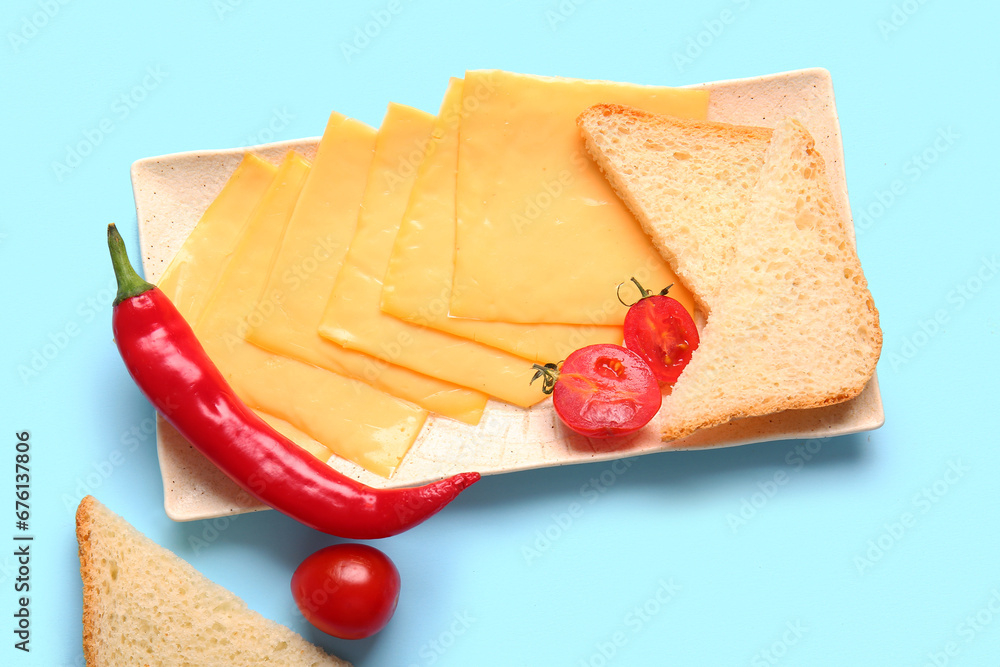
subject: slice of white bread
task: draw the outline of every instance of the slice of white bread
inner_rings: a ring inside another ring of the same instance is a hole
[[[860,393],[872,375],[881,350],[882,338],[878,315],[847,228],[848,223],[833,201],[822,157],[816,152],[813,139],[799,122],[788,118],[775,128],[745,220],[736,228],[734,257],[722,280],[715,305],[702,333],[700,345],[669,396],[664,399],[661,429],[665,441],[683,437],[697,429],[722,423],[733,418],[767,414],[781,410],[817,407],[850,399]]]
[[[348,662],[330,656],[289,629],[248,609],[245,603],[229,591],[205,578],[186,562],[149,539],[89,495],[80,502],[76,518],[83,587],[83,649],[88,667],[266,665],[283,666],[348,666]]]
[[[809,133],[796,120],[786,119],[773,132],[711,123],[680,122],[631,109],[601,105],[585,112],[578,120],[590,151],[632,211],[681,277],[698,283],[688,285],[709,312],[699,348],[660,409],[662,439],[678,439],[700,429],[737,418],[838,403],[858,395],[873,374],[883,341],[877,314],[849,234],[848,221],[834,202],[823,161]],[[682,267],[686,252],[692,252],[697,260]],[[697,152],[699,168],[688,168]]]
[[[709,121],[695,121],[654,114],[618,105],[602,104],[591,107],[579,116],[578,121],[589,151],[619,196],[633,213],[677,275],[693,293],[699,308],[709,315],[725,270],[733,258],[735,231],[748,211],[751,193],[758,177],[772,132],[769,128],[742,126]],[[646,286],[657,290],[664,286]]]

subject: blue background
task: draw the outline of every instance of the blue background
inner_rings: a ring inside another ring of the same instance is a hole
[[[0,21],[0,135],[2,139],[0,250],[2,310],[0,400],[0,527],[0,664],[81,665],[81,596],[72,517],[76,500],[87,491],[265,614],[359,665],[1000,665],[1000,452],[995,431],[998,393],[997,315],[1000,302],[996,116],[1000,63],[995,41],[1000,15],[995,3],[903,1],[803,3],[788,1],[617,3],[597,0],[439,4],[401,0],[396,14],[353,54],[344,48],[392,3],[278,3],[199,0],[160,3],[6,0]],[[103,230],[116,220],[138,257],[129,165],[143,156],[319,135],[333,108],[377,126],[389,100],[436,111],[449,78],[471,68],[681,85],[815,66],[833,72],[860,254],[880,314],[886,338],[879,370],[887,423],[877,432],[810,443],[809,460],[795,452],[802,442],[781,442],[717,451],[652,455],[613,467],[606,463],[488,477],[427,525],[377,544],[398,564],[404,582],[399,608],[389,627],[372,639],[349,643],[313,631],[295,610],[287,585],[293,568],[309,552],[334,541],[273,513],[242,516],[227,524],[174,524],[165,517],[148,406],[124,371],[110,334],[111,273]],[[13,651],[12,515],[14,432],[30,430],[32,447],[32,652]],[[82,141],[95,147],[67,170],[67,151]]]

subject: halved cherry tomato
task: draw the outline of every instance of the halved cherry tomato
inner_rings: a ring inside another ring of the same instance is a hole
[[[292,593],[298,607],[308,621],[323,632],[344,639],[359,639],[373,635],[386,625],[396,609],[400,587],[399,573],[392,561],[380,550],[364,544],[346,543],[326,547],[308,556],[294,572],[291,582]]]
[[[690,360],[700,341],[697,328],[691,316],[679,301],[667,296],[668,287],[656,295],[645,289],[633,277],[632,282],[640,289],[641,298],[630,306],[624,321],[624,342],[626,347],[635,352],[645,360],[661,385],[672,386]]]
[[[585,347],[571,353],[559,368],[554,364],[539,366],[535,378],[543,377],[543,392],[552,393],[555,410],[564,423],[572,430],[585,436],[599,438],[629,434],[645,426],[657,412],[661,404],[661,393],[655,377],[646,362],[635,353],[621,346],[610,344],[598,344]]]

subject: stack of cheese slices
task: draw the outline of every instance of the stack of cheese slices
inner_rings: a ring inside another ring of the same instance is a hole
[[[662,406],[662,439],[672,440],[731,419],[838,403],[858,395],[873,374],[883,341],[878,316],[852,242],[849,224],[833,201],[824,162],[807,130],[795,119],[785,119],[773,129],[684,120],[605,103],[588,109],[577,119],[590,152],[616,190],[680,278],[689,286],[707,319],[698,349]]]
[[[615,299],[615,286],[633,276],[654,285],[680,283],[585,151],[574,119],[584,108],[608,100],[693,119],[707,118],[708,91],[530,76],[484,69],[451,81],[438,115],[392,103],[378,130],[334,112],[314,155],[288,154],[278,166],[247,153],[161,276],[146,274],[174,301],[237,394],[268,421],[323,459],[335,454],[381,477],[392,476],[431,413],[476,426],[490,399],[525,409],[546,399],[537,384],[530,385],[534,362],[560,361],[575,349],[594,343],[621,343],[625,307]],[[692,312],[695,304],[683,286],[673,292]]]
[[[378,130],[334,112],[319,143],[298,142],[302,155],[274,145],[227,158],[146,160],[135,191],[147,274],[174,301],[239,397],[277,429],[335,467],[370,483],[423,481],[467,466],[486,472],[585,459],[586,447],[561,427],[539,388],[530,384],[533,363],[555,362],[592,343],[621,343],[625,307],[616,299],[616,286],[634,277],[654,291],[674,283],[671,294],[703,323],[702,346],[670,395],[656,421],[666,441],[739,417],[832,404],[856,396],[872,374],[882,344],[878,319],[854,250],[843,196],[832,197],[824,163],[804,127],[790,119],[771,129],[710,123],[708,117],[743,117],[726,84],[684,89],[545,77],[482,69],[450,81],[438,115],[391,103]],[[217,482],[161,419],[158,436],[167,477],[184,481],[195,503]],[[823,83],[832,104],[827,74],[805,72],[790,89],[814,90]],[[837,130],[829,108],[819,124],[806,98],[796,107],[816,129]],[[639,433],[638,452],[662,448],[653,425]],[[228,508],[248,505],[226,486]],[[783,114],[772,104],[768,124]],[[213,193],[193,205],[199,190]]]

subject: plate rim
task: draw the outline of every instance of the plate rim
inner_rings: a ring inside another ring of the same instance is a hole
[[[701,430],[681,440],[663,442],[640,451],[616,450],[599,452],[595,448],[591,454],[554,461],[532,461],[496,470],[483,471],[482,475],[495,475],[543,468],[605,461],[661,452],[727,448],[745,445],[813,437],[828,438],[873,431],[885,424],[885,414],[876,372],[860,394],[839,406],[848,406],[860,400],[866,402],[866,410],[852,421],[827,427],[822,424],[810,429],[793,429],[786,432],[728,437],[712,442],[712,436],[738,429],[748,420],[733,420],[720,426]],[[249,152],[265,157],[283,154],[289,150],[315,150],[321,137],[308,137],[248,146],[201,150],[189,150],[137,159],[131,165],[130,172],[137,212],[137,221],[141,247],[146,248],[149,240],[146,235],[148,225],[144,225],[139,193],[144,179],[166,163],[237,157]],[[823,67],[811,67],[768,74],[683,85],[678,88],[713,88],[767,84],[805,77],[815,77],[829,88],[829,119],[837,136],[835,157],[842,207],[850,223],[849,228],[852,242],[856,245],[854,225],[847,195],[842,138],[832,87],[832,75]],[[164,506],[167,514],[173,521],[188,521],[213,518],[270,508],[252,503],[225,507],[183,508],[177,503],[175,478],[168,478],[164,463],[165,447],[164,427],[173,429],[157,414],[157,453],[164,485]],[[418,481],[408,481],[396,484],[390,479],[374,485],[388,487],[410,485]],[[333,466],[341,472],[351,473],[349,462],[338,460]],[[147,264],[147,254],[144,250],[142,255],[144,273],[156,275]],[[805,413],[809,410],[790,410],[763,416],[768,418],[789,413]],[[538,405],[545,406],[552,402],[548,400]],[[427,423],[432,423],[435,417],[430,416]]]

